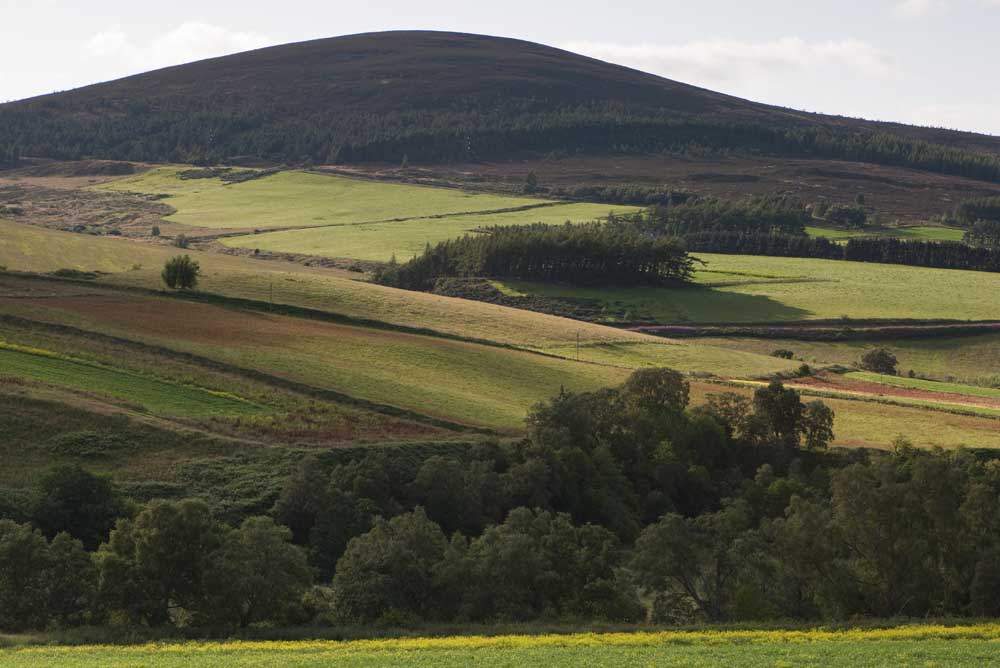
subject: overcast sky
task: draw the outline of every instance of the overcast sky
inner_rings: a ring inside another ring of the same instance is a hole
[[[392,29],[437,29],[510,36],[549,44],[742,97],[807,110],[1000,134],[1000,0],[622,0],[615,2],[584,0],[506,0],[499,2],[440,0],[401,1],[281,0],[277,2],[182,0],[146,4],[131,0],[68,1],[64,0],[0,0],[0,101],[12,100],[107,80],[152,69],[263,46],[352,33]]]

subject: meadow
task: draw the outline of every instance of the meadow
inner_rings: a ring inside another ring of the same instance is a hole
[[[342,258],[386,262],[394,257],[402,263],[422,253],[427,245],[453,239],[486,227],[531,224],[535,223],[560,224],[569,221],[579,223],[636,210],[630,207],[583,203],[566,203],[520,211],[487,214],[477,213],[417,218],[397,222],[350,224],[282,231],[220,239],[225,246]]]
[[[249,415],[260,411],[261,407],[235,395],[123,371],[119,369],[64,357],[51,351],[9,345],[0,340],[0,374],[30,378],[52,384],[115,397],[154,413],[192,417]]]
[[[516,292],[558,297],[595,299],[650,316],[662,323],[768,322],[848,317],[856,319],[989,319],[997,317],[996,295],[1000,293],[1000,274],[829,260],[697,253],[697,257],[707,263],[696,271],[695,280],[702,288],[659,288],[647,287],[600,289],[510,281],[503,282]]]
[[[806,232],[809,236],[818,237],[824,237],[834,240],[844,240],[855,237],[874,236],[885,236],[905,239],[935,241],[962,241],[964,234],[964,230],[957,228],[942,226],[923,226],[885,227],[858,229],[850,229],[827,227],[816,225],[806,226]]]
[[[24,647],[0,651],[0,658],[8,668],[30,668],[58,665],[68,668],[88,668],[111,665],[156,668],[219,666],[238,668],[260,668],[282,666],[305,668],[335,665],[347,667],[424,666],[429,668],[471,666],[589,666],[600,667],[669,665],[695,668],[724,665],[739,668],[761,668],[768,666],[854,667],[859,666],[931,666],[946,668],[989,665],[994,658],[999,632],[995,623],[961,627],[918,625],[883,629],[811,630],[719,630],[525,636],[410,638],[385,640],[329,641],[252,641],[171,643],[117,647],[105,646]]]
[[[177,175],[187,167],[160,167],[139,175],[96,185],[94,189],[130,192],[167,196],[164,201],[177,210],[168,220],[196,227],[218,229],[266,229],[331,225],[392,220],[469,212],[495,211],[508,208],[551,204],[551,200],[465,192],[453,189],[378,182],[327,174],[287,171],[241,183],[225,184],[219,178],[182,179]]]
[[[919,339],[901,339],[870,341],[804,341],[787,339],[735,338],[713,337],[686,339],[690,343],[712,345],[761,354],[768,354],[778,349],[790,350],[796,358],[812,364],[836,364],[855,367],[864,352],[874,347],[887,347],[897,357],[900,373],[907,374],[911,369],[918,375],[939,381],[953,381],[965,384],[988,385],[1000,381],[1000,333],[958,337],[938,337]]]

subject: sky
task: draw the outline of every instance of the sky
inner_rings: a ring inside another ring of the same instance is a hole
[[[162,67],[282,43],[363,32],[398,29],[449,30],[515,37],[548,44],[748,99],[810,111],[1000,134],[1000,0],[621,0],[614,2],[589,0],[419,1],[342,0],[220,1],[172,0],[166,3],[138,3],[133,0],[68,1],[64,0],[0,0],[0,101],[8,101],[118,78]]]

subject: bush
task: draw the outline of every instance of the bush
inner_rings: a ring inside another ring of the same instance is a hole
[[[896,375],[898,360],[887,348],[877,348],[868,351],[860,358],[860,368],[876,373],[890,375]]]
[[[773,351],[771,355],[778,358],[787,359],[793,359],[794,355],[793,351],[786,349],[778,349]]]
[[[194,289],[197,285],[200,272],[200,267],[198,262],[191,259],[187,254],[183,256],[176,256],[167,261],[161,275],[163,282],[172,289]]]

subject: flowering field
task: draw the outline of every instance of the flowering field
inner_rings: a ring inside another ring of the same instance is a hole
[[[328,641],[200,642],[130,646],[27,647],[0,651],[0,664],[6,668],[36,668],[54,666],[69,668],[173,668],[188,667],[287,668],[411,666],[442,667],[477,666],[489,667],[510,666],[672,666],[750,668],[769,666],[934,666],[938,668],[993,665],[1000,647],[1000,623],[953,627],[933,625],[905,626],[885,629],[742,631],[671,631],[652,633],[630,633],[369,640],[344,642]]]

